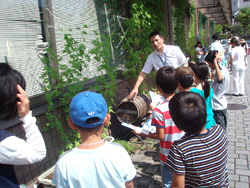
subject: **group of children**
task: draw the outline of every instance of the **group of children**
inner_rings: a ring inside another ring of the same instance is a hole
[[[225,93],[229,84],[229,74],[226,68],[220,65],[220,57],[217,51],[209,51],[205,59],[208,64],[204,63],[195,64],[192,68],[188,67],[181,67],[176,70],[172,67],[164,67],[158,70],[156,76],[156,83],[159,91],[164,98],[164,102],[154,108],[152,115],[152,125],[156,127],[156,133],[145,135],[135,130],[135,134],[151,138],[155,138],[160,140],[160,151],[161,167],[163,187],[193,187],[229,187],[226,165],[227,157],[227,139],[226,135],[227,121],[227,102],[225,97]],[[211,85],[207,80],[208,76],[212,77]],[[209,76],[209,66],[212,72]],[[177,89],[179,92],[175,95]]]
[[[151,138],[160,140],[160,163],[163,187],[228,187],[229,185],[226,165],[227,159],[226,112],[226,100],[224,95],[228,86],[228,73],[225,68],[220,66],[218,53],[215,51],[210,51],[205,59],[209,64],[202,63],[198,64],[193,67],[181,67],[177,69],[170,66],[163,67],[157,71],[156,78],[156,82],[159,92],[163,95],[164,101],[153,109],[152,118],[152,125],[156,127],[156,132],[145,135],[138,129],[134,130],[135,134]],[[88,92],[83,92],[74,97],[70,106],[70,115],[69,124],[73,129],[77,129],[82,137],[82,144],[76,148],[68,152],[61,156],[56,165],[53,181],[58,187],[85,187],[89,185],[100,187],[133,187],[133,179],[136,175],[136,171],[132,164],[131,160],[126,152],[121,146],[102,140],[101,135],[104,125],[107,125],[110,117],[107,113],[107,106],[102,96],[99,94]],[[213,80],[211,84],[206,80],[209,75],[208,64],[213,73],[212,75]],[[179,92],[176,95],[176,88]],[[191,88],[195,84],[195,88]]]
[[[151,138],[160,140],[160,164],[163,186],[164,187],[229,187],[228,175],[226,166],[227,158],[226,114],[226,100],[224,95],[228,85],[228,73],[220,66],[218,53],[215,51],[210,51],[205,59],[209,64],[202,63],[198,64],[193,67],[181,67],[177,69],[170,66],[165,66],[159,69],[156,74],[156,83],[159,91],[165,100],[153,109],[152,118],[152,125],[156,127],[156,132],[145,135],[138,129],[134,130],[135,134]],[[133,187],[133,179],[136,175],[136,171],[125,149],[119,145],[103,140],[101,136],[104,126],[108,124],[110,116],[107,112],[107,104],[101,95],[93,92],[84,92],[75,96],[70,105],[70,117],[68,122],[71,128],[76,130],[80,133],[82,140],[82,144],[76,148],[62,155],[56,165],[52,182],[59,187]],[[211,84],[206,80],[209,75],[208,64],[212,71],[212,75],[213,80]],[[195,88],[191,88],[195,84]]]
[[[205,59],[213,73],[212,77],[213,79],[211,86],[206,80],[209,74],[207,65],[203,63],[195,65],[192,69],[189,67],[181,67],[177,69],[170,66],[164,66],[157,71],[156,78],[156,82],[158,89],[165,100],[153,109],[152,118],[152,125],[156,127],[156,132],[145,135],[136,129],[134,132],[139,135],[160,140],[160,158],[163,187],[229,187],[227,170],[226,166],[227,158],[226,113],[226,100],[224,95],[228,85],[228,73],[219,63],[219,57],[216,51],[210,51]],[[58,187],[133,187],[133,180],[136,174],[136,170],[127,152],[121,145],[102,139],[102,134],[104,126],[108,125],[110,118],[107,105],[102,95],[97,93],[87,91],[77,94],[72,100],[70,106],[70,116],[68,123],[72,129],[76,130],[80,133],[82,141],[79,146],[63,154],[59,159],[56,164],[52,182]],[[25,113],[21,114],[23,100],[20,95],[26,93],[17,85],[18,92],[15,90],[21,102],[13,101],[19,105],[17,111],[20,117],[23,117],[30,113],[27,104]],[[33,161],[38,161],[45,157],[44,153],[45,151],[44,142],[41,140],[42,157]],[[14,85],[20,84],[17,77]],[[196,88],[191,88],[194,82]],[[41,138],[40,133],[37,137]],[[176,90],[180,91],[176,94]]]

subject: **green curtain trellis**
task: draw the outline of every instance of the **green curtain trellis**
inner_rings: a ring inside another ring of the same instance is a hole
[[[118,64],[119,59],[118,57],[120,53],[118,48],[116,47],[118,44],[120,40],[120,38],[119,34],[121,34],[119,29],[117,17],[118,16],[116,0],[94,0],[96,9],[96,12],[98,20],[100,35],[104,35],[106,37],[110,37],[110,42],[112,50],[113,61],[110,65],[113,67],[117,67],[119,63]]]
[[[211,27],[210,32],[210,41],[212,41],[212,33],[214,33],[214,22],[210,20],[210,29]]]
[[[203,46],[204,44],[204,16],[200,11],[199,14],[199,30],[200,38],[199,39]]]

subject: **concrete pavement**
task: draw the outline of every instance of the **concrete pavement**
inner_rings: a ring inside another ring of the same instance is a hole
[[[230,87],[227,93],[228,107],[228,127],[227,132],[229,143],[228,154],[229,152],[227,167],[228,167],[230,187],[241,188],[249,188],[250,180],[250,120],[250,70],[249,65],[245,72],[245,93],[243,97],[238,97],[232,96],[233,92],[233,83],[232,74],[230,74]],[[248,56],[248,62],[250,62],[250,56]]]
[[[227,165],[228,169],[230,188],[250,188],[250,68],[248,67],[245,72],[245,94],[241,97],[237,97],[233,96],[233,83],[232,74],[230,74],[230,86],[228,91],[226,95],[228,102],[228,125],[227,132],[229,143],[228,154],[229,152]],[[137,150],[131,157],[133,162],[137,169],[137,176],[134,181],[135,188],[156,188],[161,187],[161,178],[159,164],[159,145],[152,141],[146,141],[145,144],[142,143],[143,150]],[[248,56],[248,62],[250,62],[250,56]]]

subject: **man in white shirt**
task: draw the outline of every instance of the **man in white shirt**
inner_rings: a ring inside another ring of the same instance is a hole
[[[137,95],[139,87],[144,80],[147,74],[149,74],[153,68],[157,71],[158,70],[162,67],[165,66],[172,66],[176,68],[180,66],[187,66],[186,57],[178,46],[169,45],[165,45],[164,43],[164,39],[160,33],[156,31],[150,34],[149,39],[153,48],[155,49],[155,51],[151,53],[148,57],[144,66],[140,74],[139,75],[135,85],[129,96],[129,98],[133,98],[132,97]]]

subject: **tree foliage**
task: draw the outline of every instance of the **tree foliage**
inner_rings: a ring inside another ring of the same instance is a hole
[[[236,21],[240,23],[239,24],[246,30],[246,33],[250,33],[250,7],[246,7],[242,9],[240,9],[240,14],[236,17]]]
[[[239,14],[235,19],[236,23],[235,25],[227,24],[222,25],[218,24],[215,27],[215,32],[219,34],[221,38],[229,38],[233,36],[245,37],[248,34],[250,34],[250,7],[246,7],[242,9],[241,8]]]
[[[223,26],[219,24],[216,24],[215,28],[215,32],[218,34],[222,32]]]

